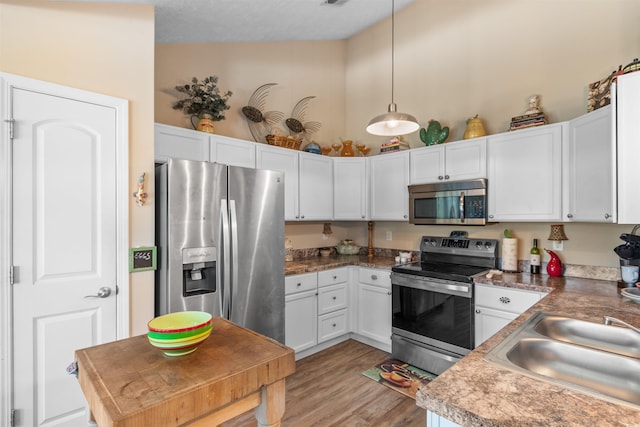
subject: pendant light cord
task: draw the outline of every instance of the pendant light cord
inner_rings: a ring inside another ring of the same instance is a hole
[[[394,62],[395,30],[395,21],[394,17],[395,13],[394,14],[395,8],[395,0],[392,0],[392,8],[391,25],[392,33],[391,40],[392,44],[391,49],[392,54],[391,69],[391,78],[392,82],[391,87],[391,101],[394,105]]]

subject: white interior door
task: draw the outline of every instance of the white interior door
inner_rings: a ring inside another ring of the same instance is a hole
[[[116,227],[116,112],[114,108],[13,87],[12,108],[14,122],[12,194],[12,256],[15,269],[12,291],[13,327],[13,406],[16,411],[15,424],[21,426],[87,426],[86,404],[75,377],[67,374],[65,369],[74,359],[74,350],[117,339],[116,266],[117,262]]]

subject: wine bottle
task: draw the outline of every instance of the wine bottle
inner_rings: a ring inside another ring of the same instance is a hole
[[[541,262],[541,253],[538,247],[538,239],[533,239],[533,243],[532,247],[530,251],[530,274],[540,274]]]

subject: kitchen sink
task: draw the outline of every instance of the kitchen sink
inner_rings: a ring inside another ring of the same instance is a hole
[[[559,316],[547,315],[535,324],[534,330],[540,334],[555,340],[566,342],[636,358],[640,358],[640,334],[633,330],[564,317]]]
[[[582,392],[601,399],[631,406],[636,409],[640,408],[640,334],[621,328],[538,312],[529,319],[485,356],[485,360],[525,375]]]

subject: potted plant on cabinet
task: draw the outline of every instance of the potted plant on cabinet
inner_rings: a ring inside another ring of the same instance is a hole
[[[215,133],[213,122],[225,119],[225,111],[229,109],[228,100],[232,95],[232,91],[227,91],[221,94],[217,84],[218,80],[218,76],[209,76],[200,81],[196,77],[192,77],[191,84],[179,85],[175,87],[177,91],[188,95],[188,97],[178,101],[173,105],[173,109],[182,110],[184,114],[190,116],[191,122],[194,128],[198,130],[210,133]],[[194,123],[195,118],[198,124]]]

